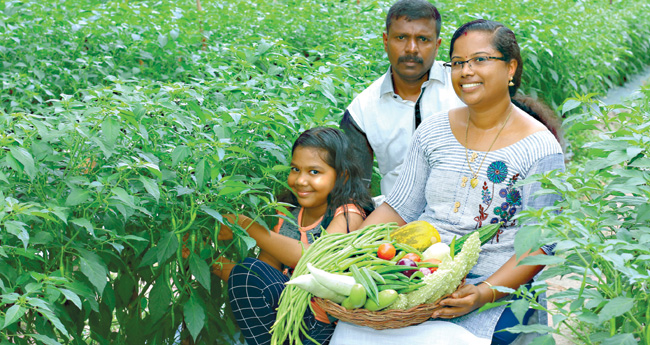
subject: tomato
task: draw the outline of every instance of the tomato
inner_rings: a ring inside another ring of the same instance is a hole
[[[420,262],[421,260],[420,256],[414,253],[408,253],[402,258],[406,258],[411,260],[415,262]]]
[[[383,243],[378,247],[377,256],[378,257],[385,260],[389,260],[393,258],[396,254],[396,250],[394,246],[390,243]]]

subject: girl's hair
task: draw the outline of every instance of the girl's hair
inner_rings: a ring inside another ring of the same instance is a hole
[[[336,177],[335,184],[327,199],[327,209],[321,224],[323,228],[327,228],[332,220],[336,209],[347,204],[353,204],[364,211],[368,214],[373,211],[374,207],[369,190],[362,178],[362,170],[357,160],[354,159],[349,143],[345,135],[339,129],[326,127],[317,127],[304,131],[294,143],[292,149],[292,155],[297,147],[321,149],[324,153],[321,157],[325,163],[332,167],[336,172]]]
[[[521,78],[523,70],[523,62],[518,44],[514,32],[501,23],[483,19],[478,19],[464,24],[456,30],[451,39],[449,56],[451,57],[453,53],[455,41],[460,37],[468,32],[481,31],[492,34],[492,46],[503,55],[506,63],[514,59],[517,63],[517,67],[514,75],[512,81],[514,85],[509,87],[509,93],[513,103],[518,107],[526,112],[545,125],[553,134],[561,145],[564,146],[564,141],[561,129],[561,121],[555,112],[542,102],[526,96],[516,94],[521,82]]]

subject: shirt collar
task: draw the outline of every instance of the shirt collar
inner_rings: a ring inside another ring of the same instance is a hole
[[[440,63],[436,61],[432,66],[429,72],[429,79],[423,83],[423,86],[427,86],[429,84],[434,80],[439,82],[443,85],[446,85],[447,78],[445,78],[445,67]],[[383,95],[387,93],[394,93],[394,89],[392,81],[392,76],[391,67],[389,66],[388,71],[384,75],[384,79],[381,85],[380,90],[380,94]]]

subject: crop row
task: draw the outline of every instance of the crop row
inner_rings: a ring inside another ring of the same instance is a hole
[[[223,213],[272,214],[283,208],[274,195],[283,188],[290,144],[299,132],[315,125],[334,124],[352,97],[388,68],[380,37],[388,2],[287,0],[271,2],[217,1],[205,3],[199,12],[195,2],[5,1],[0,9],[0,81],[0,142],[3,148],[0,162],[0,341],[83,344],[90,342],[165,343],[180,329],[182,339],[192,337],[198,342],[218,342],[236,335],[222,283],[210,273],[210,266],[220,255],[235,259],[252,254],[255,242],[239,232],[232,243],[215,240]],[[512,1],[440,2],[443,19],[443,43],[439,58],[445,61],[448,39],[456,26],[477,16],[499,20],[511,26],[519,35],[527,63],[524,92],[537,94],[557,106],[573,93],[600,92],[620,82],[648,62],[649,6],[642,1],[592,2],[530,1],[525,8]]]

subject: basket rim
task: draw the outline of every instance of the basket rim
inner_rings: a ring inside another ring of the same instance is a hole
[[[378,311],[370,311],[366,309],[360,308],[349,310],[342,306],[330,300],[317,297],[313,298],[314,302],[328,314],[342,321],[352,323],[357,325],[370,327],[379,330],[400,328],[409,326],[419,324],[431,318],[432,312],[443,307],[438,303],[451,295],[451,293],[443,296],[434,302],[417,305],[408,309],[386,309]],[[461,288],[465,282],[464,278],[456,289]]]

